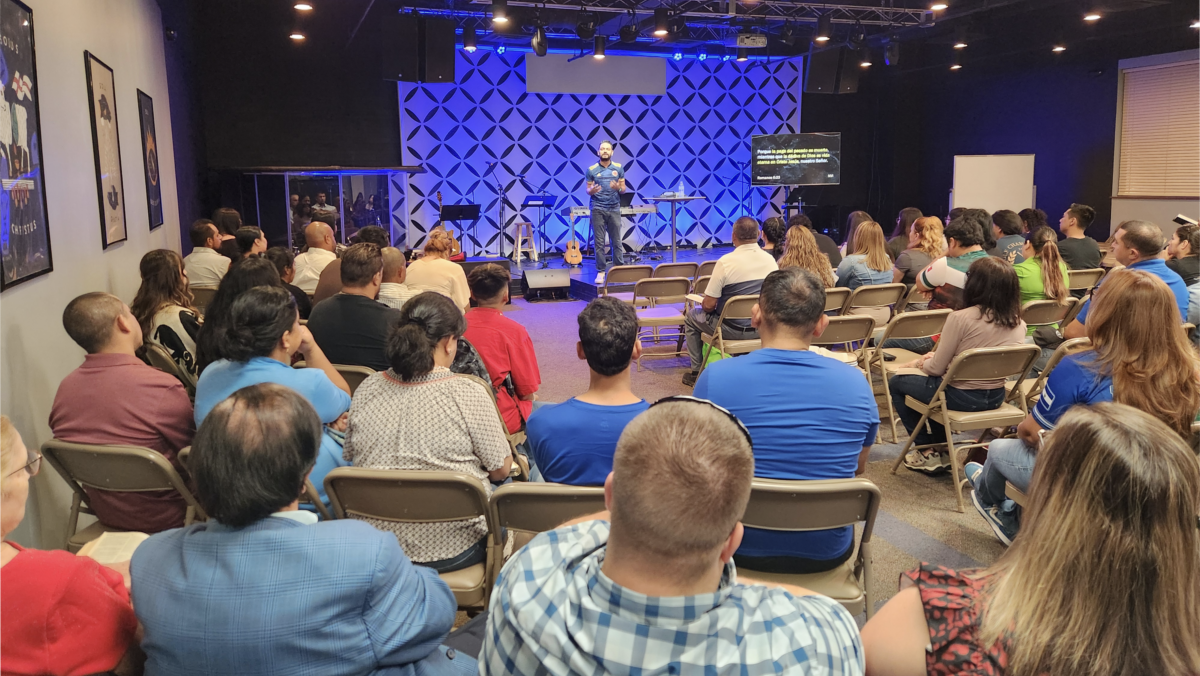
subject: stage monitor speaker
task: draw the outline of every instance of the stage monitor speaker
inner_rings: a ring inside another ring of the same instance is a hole
[[[810,51],[807,61],[807,67],[803,92],[821,94],[856,93],[858,84],[859,66],[853,51],[845,47],[841,47],[819,51]]]
[[[544,300],[569,300],[570,276],[569,269],[550,269],[538,270],[532,269],[524,271],[521,281],[521,287],[525,300],[529,301]]]
[[[455,25],[453,19],[429,18],[409,12],[385,11],[380,24],[381,73],[384,80],[429,83],[444,83],[453,82],[455,78]]]

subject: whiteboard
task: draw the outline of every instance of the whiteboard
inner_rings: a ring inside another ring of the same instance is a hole
[[[991,213],[1003,209],[1018,211],[1035,206],[1034,166],[1035,154],[1022,155],[958,155],[954,157],[954,174],[951,207],[976,208],[983,209]]]

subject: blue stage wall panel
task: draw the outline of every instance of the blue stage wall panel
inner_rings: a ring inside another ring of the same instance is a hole
[[[747,185],[750,136],[798,131],[802,60],[743,62],[691,58],[667,61],[667,96],[640,96],[528,94],[525,83],[525,58],[537,58],[526,52],[495,53],[487,49],[471,54],[459,51],[455,84],[400,84],[401,124],[406,164],[424,165],[428,173],[396,177],[392,201],[394,230],[407,229],[407,245],[419,249],[428,231],[437,224],[437,191],[445,204],[480,203],[483,213],[472,234],[468,223],[455,228],[467,252],[498,252],[499,184],[505,186],[505,253],[511,252],[514,221],[539,222],[537,209],[517,210],[530,192],[546,191],[560,198],[560,205],[587,205],[582,179],[584,169],[597,161],[594,148],[606,137],[615,143],[614,159],[626,166],[627,184],[637,192],[635,204],[685,183],[686,192],[706,197],[682,208],[678,218],[679,244],[705,246],[729,242],[731,221],[746,213],[761,218],[778,214],[785,189]],[[663,205],[657,218],[653,214],[625,223],[624,243],[628,249],[639,249],[652,239],[661,245],[670,243],[669,207]],[[568,220],[556,212],[546,222],[549,249],[560,250],[569,239]],[[581,239],[589,231],[586,217],[576,224]],[[500,161],[492,176],[485,173],[492,161]]]

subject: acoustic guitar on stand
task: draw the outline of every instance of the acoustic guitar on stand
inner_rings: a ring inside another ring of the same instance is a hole
[[[461,247],[459,242],[454,236],[454,232],[443,223],[442,219],[442,195],[439,190],[436,194],[438,204],[439,216],[438,224],[433,229],[440,229],[450,236],[452,243],[452,247],[450,255],[452,257],[461,255]]]
[[[570,219],[571,229],[571,239],[567,244],[563,255],[564,262],[571,266],[579,266],[582,262],[582,253],[580,249],[580,245],[576,238],[575,223],[575,218]]]

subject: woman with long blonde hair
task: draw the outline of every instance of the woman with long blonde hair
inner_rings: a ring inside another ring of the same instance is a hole
[[[854,252],[843,259],[837,269],[837,286],[853,289],[866,285],[886,284],[892,282],[892,263],[887,251],[887,243],[880,225],[872,221],[861,223],[857,228],[853,242]]]
[[[808,228],[800,225],[795,225],[788,230],[785,238],[784,253],[778,262],[779,268],[800,267],[818,276],[826,287],[833,287],[836,282],[828,256],[820,250],[812,233]]]
[[[853,253],[856,249],[857,245],[855,238],[858,228],[863,224],[869,222],[874,222],[872,217],[865,211],[857,210],[850,213],[847,218],[846,225],[846,236],[844,241],[840,248],[841,253],[845,255]]]
[[[935,216],[919,217],[911,225],[908,232],[908,247],[896,257],[892,283],[904,283],[911,288],[915,283],[917,275],[935,260],[945,255],[945,243],[942,220]]]
[[[1012,676],[1139,676],[1147,674],[1190,676],[1200,672],[1200,528],[1200,471],[1194,451],[1160,420],[1127,405],[1104,403],[1069,410],[1048,438],[1031,485],[1026,512],[1026,531],[990,569],[962,573],[927,563],[903,576],[902,590],[868,622],[861,632],[868,676],[911,676],[953,674]]]
[[[423,257],[408,265],[405,282],[409,288],[417,292],[434,291],[452,299],[461,311],[465,312],[469,306],[470,292],[465,273],[461,266],[449,260],[452,254],[454,242],[451,236],[443,230],[435,229],[429,233],[425,244]]]
[[[1048,376],[1044,391],[1035,407],[1017,427],[1017,439],[999,439],[990,443],[986,464],[968,463],[964,472],[975,488],[972,502],[1001,541],[1008,545],[1021,527],[1014,504],[1005,498],[1006,481],[1025,491],[1029,485],[1044,432],[1054,429],[1060,417],[1072,406],[1114,401],[1137,408],[1161,420],[1183,439],[1191,440],[1190,427],[1200,408],[1200,360],[1184,335],[1173,294],[1162,280],[1147,272],[1127,269],[1114,272],[1095,290],[1087,327],[1092,349],[1065,357]]]
[[[196,376],[198,372],[196,340],[200,331],[200,314],[194,307],[182,258],[173,250],[160,249],[147,252],[140,261],[141,284],[129,310],[140,324],[145,340],[158,344],[170,353],[175,362],[192,376]]]

